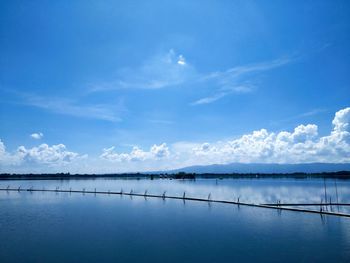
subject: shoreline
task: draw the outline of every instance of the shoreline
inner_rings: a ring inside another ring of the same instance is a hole
[[[0,180],[59,180],[82,179],[116,178],[121,179],[151,179],[149,180],[158,179],[176,179],[174,180],[188,179],[192,180],[199,179],[250,179],[262,179],[266,178],[273,179],[287,178],[300,179],[335,179],[350,180],[350,171],[339,171],[337,172],[309,173],[298,173],[300,172],[292,173],[186,173],[182,172],[176,173],[125,173],[117,174],[119,173],[107,174],[78,174],[62,173],[24,174],[18,174],[4,173],[0,174]]]

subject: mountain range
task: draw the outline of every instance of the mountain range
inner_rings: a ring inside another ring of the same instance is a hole
[[[335,172],[342,171],[350,171],[350,163],[312,163],[292,164],[262,163],[231,163],[229,164],[223,164],[203,165],[191,166],[173,170],[167,171],[165,172],[170,173],[176,173],[180,172],[193,173],[215,173],[219,174],[228,173],[299,173],[297,172],[310,173]]]

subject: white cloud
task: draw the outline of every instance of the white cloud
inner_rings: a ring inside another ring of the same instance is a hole
[[[179,55],[177,63],[180,65],[186,65],[186,61],[183,55]]]
[[[24,146],[20,146],[17,150],[16,155],[19,156],[21,160],[31,162],[35,162],[43,164],[59,164],[70,163],[80,155],[78,153],[72,152],[66,150],[66,146],[62,144],[54,145],[50,146],[46,144],[42,144],[37,147],[34,147],[27,150]]]
[[[239,163],[297,163],[320,162],[350,162],[350,138],[349,125],[350,107],[336,113],[333,122],[334,127],[330,134],[326,136],[319,136],[317,124],[299,125],[292,131],[271,132],[265,129],[261,129],[248,134],[243,135],[233,140],[229,140],[210,143],[179,142],[171,145],[170,149],[166,144],[156,145],[152,146],[149,151],[145,151],[135,146],[130,153],[115,153],[114,147],[104,150],[100,158],[109,160],[122,162],[139,161],[153,165],[153,169],[157,169],[157,164],[151,162],[157,160],[166,162],[172,169],[189,165],[241,162]]]
[[[192,65],[187,62],[183,54],[178,55],[172,48],[166,53],[158,54],[144,61],[139,67],[133,68],[125,68],[119,72],[120,78],[107,82],[92,85],[90,92],[123,89],[123,88],[140,89],[157,89],[186,84],[184,85],[214,81],[214,85],[210,83],[214,90],[229,91],[239,93],[247,93],[253,90],[251,85],[247,85],[247,81],[241,78],[249,75],[274,69],[285,65],[293,61],[290,57],[286,57],[264,62],[234,67],[228,69],[224,71],[220,71],[205,73],[199,73]]]
[[[87,157],[87,155],[79,155],[78,153],[72,152],[67,150],[65,144],[59,144],[50,146],[46,144],[42,144],[36,147],[30,148],[28,149],[24,146],[19,146],[14,153],[10,153],[6,151],[5,146],[0,139],[0,161],[2,165],[7,166],[25,166],[30,164],[45,165],[51,165],[58,166],[68,164],[76,160],[82,159]]]
[[[16,163],[16,159],[18,159],[13,155],[9,154],[6,150],[6,147],[2,140],[0,138],[0,169],[3,166],[8,165],[12,165]]]
[[[36,165],[36,167],[56,167],[58,172],[67,167],[72,170],[74,165],[75,172],[122,172],[159,170],[179,168],[190,165],[198,165],[219,164],[236,162],[245,163],[303,163],[316,162],[335,163],[350,162],[350,108],[346,108],[337,112],[332,122],[333,128],[329,134],[324,136],[319,136],[317,124],[299,125],[291,131],[272,132],[265,129],[257,130],[234,139],[215,142],[178,142],[169,146],[165,143],[152,145],[147,151],[135,145],[130,152],[118,153],[114,147],[104,149],[99,158],[90,158],[67,150],[64,144],[50,145],[44,144],[28,149],[23,146],[18,147],[17,151],[11,153],[7,151],[4,144],[0,139],[0,170],[4,171],[9,167],[18,167],[28,172],[30,165]]]
[[[207,104],[212,103],[220,99],[229,94],[230,93],[221,92],[212,96],[207,97],[199,99],[191,103],[190,105],[194,106],[203,104]]]
[[[220,72],[220,71],[215,72],[208,74],[202,78],[204,79],[202,80],[214,79],[218,79],[222,81],[224,83],[228,83],[241,77],[245,75],[254,73],[267,71],[276,68],[286,65],[293,61],[293,59],[288,57],[283,57],[285,58],[281,58],[269,61],[239,66],[233,67],[225,71]]]
[[[64,98],[53,98],[45,97],[27,93],[17,92],[12,92],[15,94],[21,99],[19,103],[26,105],[35,107],[47,110],[55,113],[91,119],[95,119],[109,121],[114,122],[121,121],[120,114],[124,111],[124,107],[122,101],[117,101],[115,104],[111,105],[104,104],[84,105],[82,103],[75,100]]]
[[[333,120],[334,130],[338,132],[347,131],[345,132],[350,132],[350,107],[348,107],[339,111],[335,114],[335,118]]]
[[[29,136],[32,138],[38,140],[42,138],[44,136],[43,133],[39,132],[38,133],[34,133]]]
[[[326,109],[318,108],[310,110],[309,111],[303,112],[299,114],[275,121],[272,121],[269,123],[274,124],[279,124],[282,122],[288,122],[292,120],[302,119],[305,118],[309,118],[316,115],[323,113],[327,111]]]
[[[314,109],[303,113],[296,116],[294,116],[294,118],[307,117],[313,116],[324,112],[327,110],[323,109],[317,108],[319,109]]]
[[[209,72],[198,72],[194,66],[188,63],[184,55],[178,55],[172,48],[166,53],[158,54],[144,61],[140,66],[133,68],[127,68],[119,71],[119,77],[113,80],[92,85],[89,92],[94,92],[124,89],[159,89],[177,86],[184,86],[189,87],[206,85],[204,86],[211,87],[211,92],[215,94],[206,97],[198,99],[189,105],[199,105],[212,103],[222,98],[231,94],[240,94],[252,92],[257,88],[250,83],[251,79],[247,80],[248,75],[250,78],[255,74],[281,67],[295,60],[289,57],[284,57],[269,61],[233,67],[223,71]]]
[[[253,75],[287,65],[294,60],[290,58],[286,57],[270,61],[234,67],[222,72],[218,71],[207,74],[202,75],[199,81],[204,82],[212,83],[216,94],[214,95],[202,98],[190,103],[191,106],[199,105],[212,103],[226,96],[233,94],[244,94],[253,92],[256,88],[256,86],[251,84],[251,79]],[[248,76],[250,79],[246,80]]]
[[[206,143],[193,148],[193,155],[201,157],[196,160],[202,163],[220,163],[239,162],[248,163],[253,162],[276,163],[291,163],[314,162],[350,162],[350,137],[349,126],[350,108],[345,109],[337,112],[333,121],[334,127],[330,135],[319,137],[317,125],[311,124],[297,126],[293,132],[283,131],[277,133],[269,132],[265,129],[263,129],[244,135],[237,139],[229,141],[211,144]]]
[[[127,68],[119,72],[120,77],[116,80],[99,84],[93,85],[90,91],[92,92],[123,89],[160,89],[179,85],[190,81],[195,77],[196,73],[193,67],[187,63],[185,57],[182,55],[177,55],[175,51],[172,49],[165,53],[159,54],[143,62],[139,67],[133,68]]]
[[[163,144],[157,145],[156,144],[151,147],[149,151],[144,151],[138,147],[134,146],[130,153],[118,153],[114,151],[116,147],[112,147],[105,149],[103,149],[103,153],[99,157],[105,160],[121,162],[126,161],[136,161],[157,160],[162,159],[168,157],[170,153],[168,148],[166,144],[164,142]]]
[[[238,86],[235,86],[227,89],[227,90],[231,90],[232,92],[239,93],[249,93],[253,91],[254,89],[254,87],[246,85],[242,85]]]
[[[167,143],[163,143],[159,145],[153,145],[150,150],[150,152],[154,157],[159,159],[164,158],[169,156],[169,150],[166,144]]]
[[[204,104],[207,104],[212,103],[228,95],[235,93],[241,93],[241,94],[245,93],[249,93],[253,91],[255,89],[251,86],[247,86],[249,85],[243,86],[245,85],[239,85],[241,86],[225,87],[221,88],[217,94],[199,99],[189,104],[193,106]]]
[[[1,139],[0,140],[0,162],[2,160],[5,155],[6,151],[5,146]]]

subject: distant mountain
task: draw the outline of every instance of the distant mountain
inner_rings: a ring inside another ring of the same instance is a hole
[[[346,171],[350,171],[350,163],[315,163],[293,164],[278,164],[252,163],[248,164],[242,163],[233,163],[229,164],[219,164],[200,166],[191,166],[169,171],[166,172],[171,173],[183,172],[190,173],[293,173],[297,172],[314,173],[329,172]]]

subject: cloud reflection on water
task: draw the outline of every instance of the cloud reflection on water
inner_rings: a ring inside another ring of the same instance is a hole
[[[165,190],[167,195],[180,196],[185,192],[187,197],[207,198],[210,192],[212,199],[225,200],[235,200],[239,197],[241,202],[258,203],[274,203],[278,200],[287,203],[318,203],[324,200],[324,181],[319,179],[311,180],[279,179],[226,179],[222,180],[210,179],[198,179],[194,181],[188,180],[155,180],[143,179],[139,180],[129,179],[88,179],[84,180],[36,180],[14,181],[4,181],[0,184],[3,188],[10,184],[13,187],[28,187],[54,189],[58,186],[62,189],[71,189],[80,190],[84,188],[91,191],[95,189],[103,191],[118,191],[121,189],[126,192],[143,193],[147,190],[149,194],[163,194]],[[337,180],[338,192],[338,198],[339,202],[350,203],[350,181]],[[336,194],[335,185],[333,180],[326,180],[327,192],[327,199],[331,198],[334,203],[336,200]],[[342,211],[350,210],[343,206]],[[40,198],[48,198],[42,194]]]

